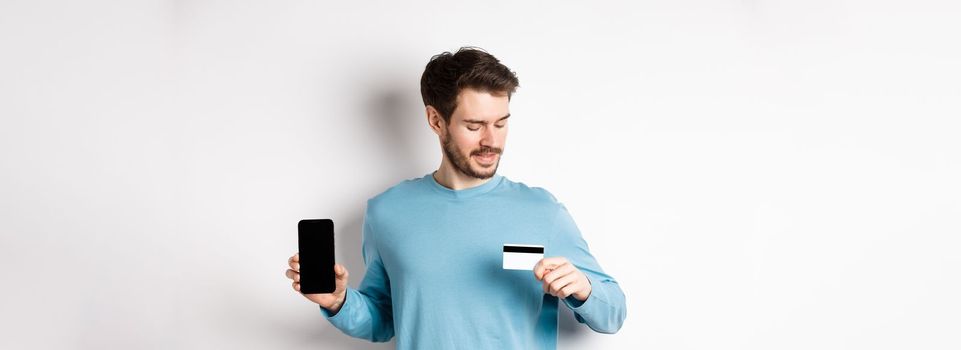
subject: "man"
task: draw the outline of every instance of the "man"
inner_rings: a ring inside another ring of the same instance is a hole
[[[625,296],[614,279],[602,271],[565,207],[545,190],[515,182],[496,174],[508,131],[509,100],[519,84],[516,75],[491,55],[477,48],[462,48],[454,54],[447,52],[434,56],[427,65],[420,81],[428,125],[438,135],[443,153],[440,168],[424,177],[402,182],[368,201],[363,228],[362,252],[368,269],[358,289],[348,287],[348,271],[341,264],[335,264],[336,290],[329,294],[306,294],[305,298],[320,305],[322,314],[336,327],[350,336],[382,343],[397,335],[397,349],[556,349],[558,300],[573,311],[578,321],[601,333],[614,333],[621,327],[626,315]],[[503,244],[543,245],[545,256],[530,271],[502,269]],[[293,289],[299,291],[298,254],[289,258],[286,276],[293,281]]]

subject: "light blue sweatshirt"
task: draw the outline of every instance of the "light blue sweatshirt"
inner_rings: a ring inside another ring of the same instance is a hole
[[[503,244],[544,245],[545,257],[564,256],[587,276],[593,291],[584,303],[568,296],[562,302],[573,311],[578,321],[601,333],[615,333],[621,326],[626,316],[625,296],[615,280],[602,270],[565,207],[543,188],[532,188],[497,175],[481,186],[460,190],[452,190],[438,184],[430,173],[422,178],[404,181],[368,201],[364,224],[362,249],[367,271],[358,289],[348,288],[344,304],[334,316],[321,307],[321,312],[333,325],[348,335],[376,342],[385,342],[397,335],[397,349],[556,349],[559,299],[546,293],[532,271],[502,269]]]

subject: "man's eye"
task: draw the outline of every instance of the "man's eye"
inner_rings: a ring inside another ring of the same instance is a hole
[[[478,131],[479,129],[479,127],[467,127],[468,130],[473,131]]]
[[[499,125],[495,124],[495,127],[499,128],[503,128],[506,124],[503,124]]]

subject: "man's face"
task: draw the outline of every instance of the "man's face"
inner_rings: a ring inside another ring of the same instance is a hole
[[[507,95],[501,95],[469,89],[463,89],[457,97],[457,106],[441,136],[442,147],[445,154],[456,169],[466,175],[479,179],[486,179],[492,177],[496,172],[506,139],[508,129],[507,122],[509,115],[509,99]]]

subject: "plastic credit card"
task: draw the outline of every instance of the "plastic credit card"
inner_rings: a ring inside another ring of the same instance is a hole
[[[535,266],[544,256],[544,246],[540,245],[505,244],[503,244],[503,269],[520,270],[532,270]]]

